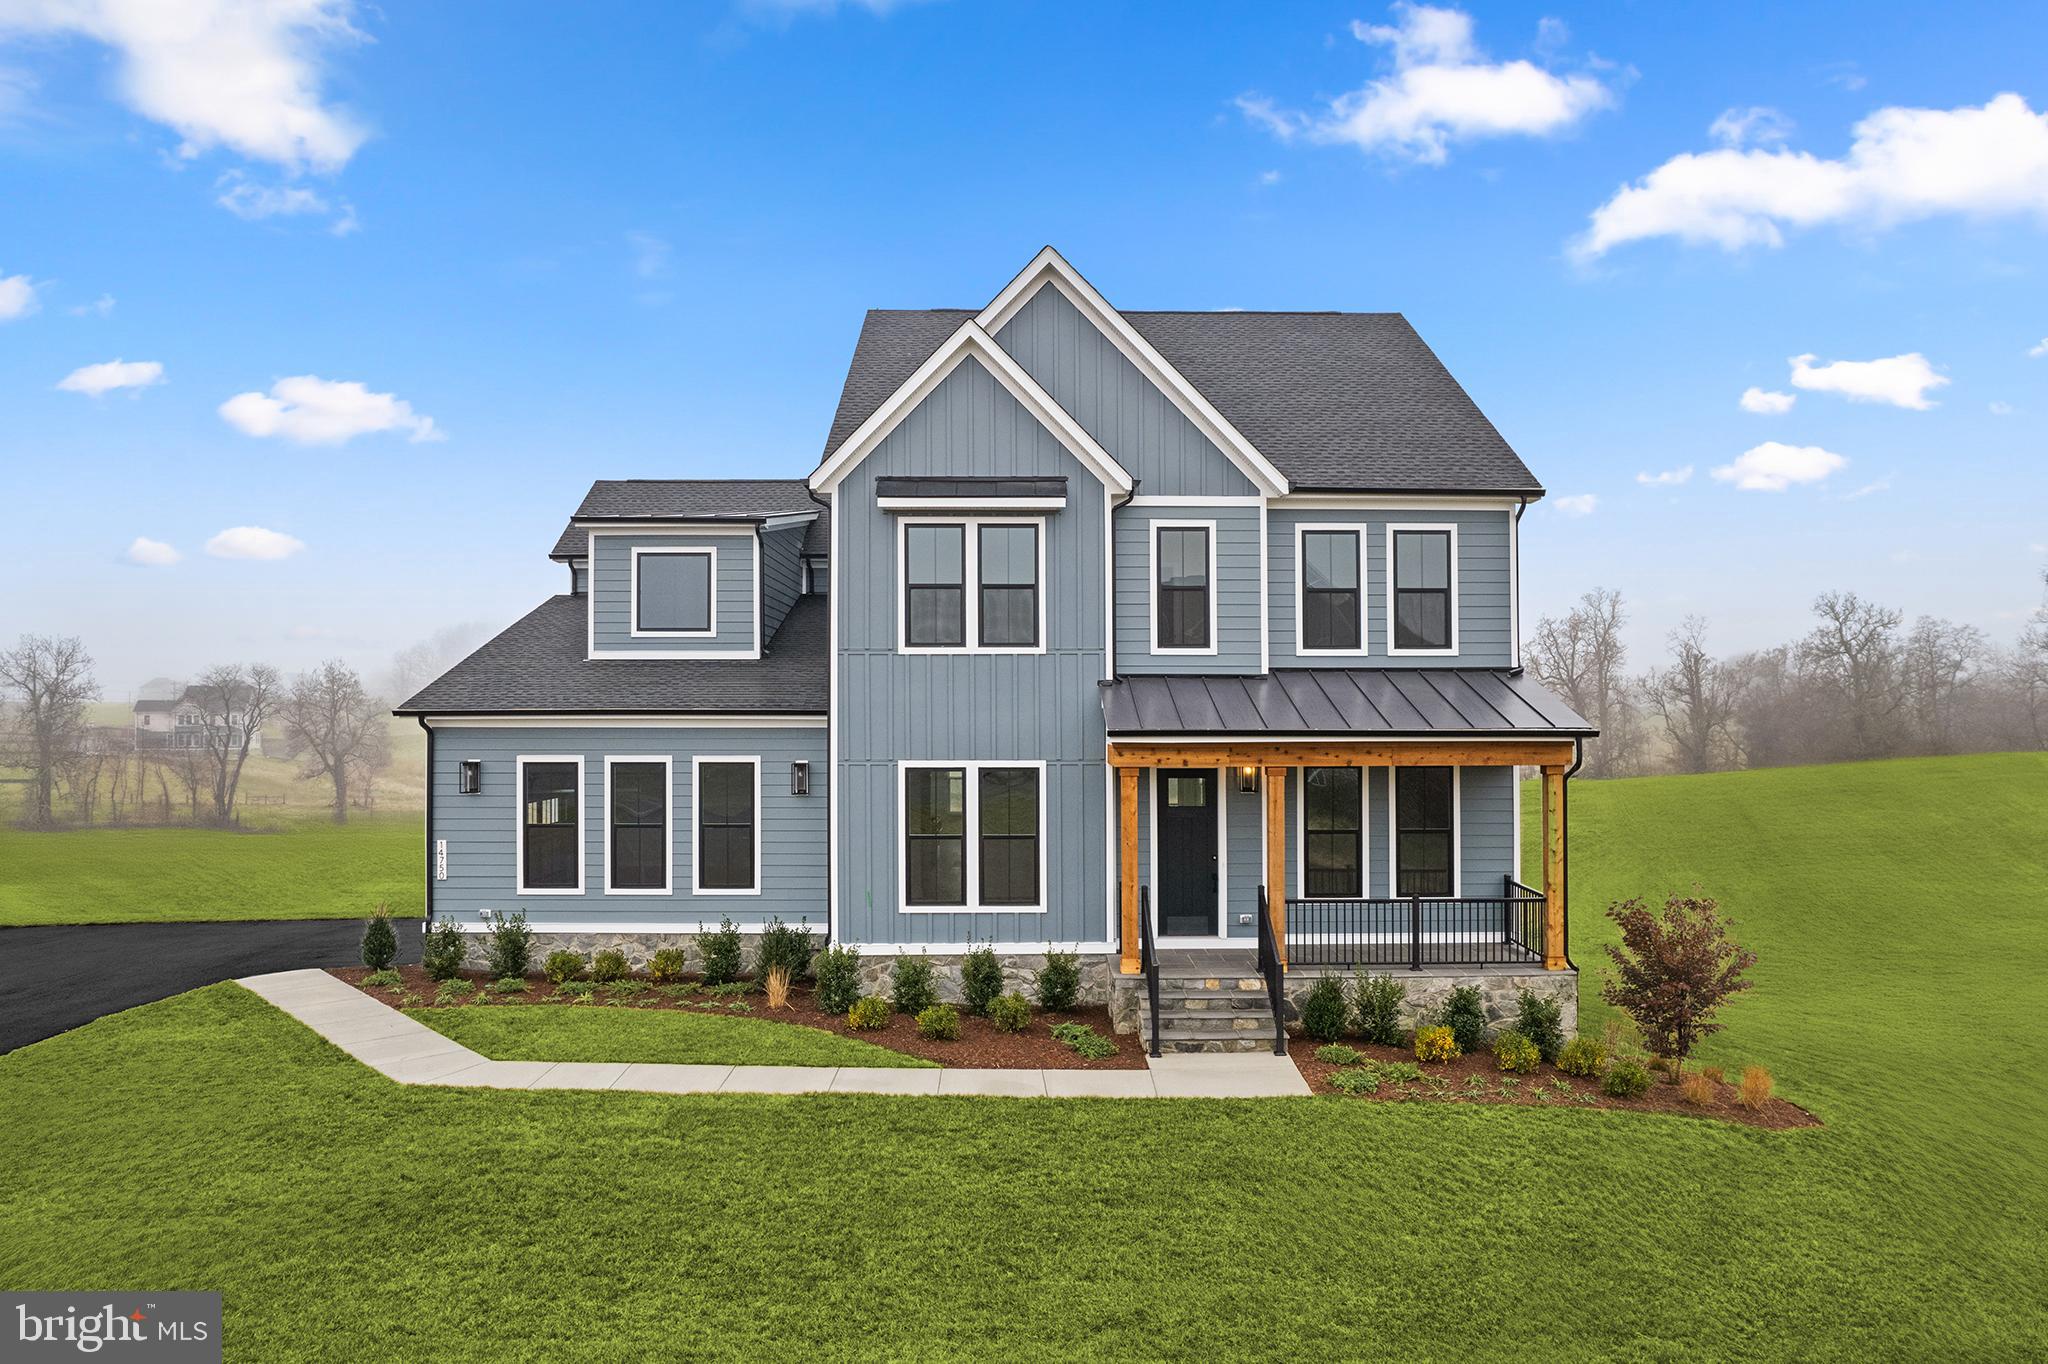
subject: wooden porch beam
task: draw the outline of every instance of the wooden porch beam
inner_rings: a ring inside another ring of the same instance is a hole
[[[1119,825],[1121,937],[1120,970],[1123,975],[1135,975],[1141,971],[1140,949],[1138,871],[1138,789],[1140,769],[1134,766],[1125,766],[1119,769]]]
[[[1266,878],[1268,913],[1282,971],[1287,968],[1286,907],[1286,796],[1287,768],[1283,766],[1267,766],[1264,771],[1266,808]]]
[[[1542,768],[1542,819],[1543,887],[1546,902],[1543,941],[1544,968],[1548,970],[1567,969],[1564,924],[1565,900],[1565,840],[1563,791],[1566,767],[1552,764]]]
[[[1241,766],[1558,766],[1560,770],[1574,758],[1570,741],[1496,741],[1449,742],[1334,741],[1262,744],[1239,741],[1213,744],[1114,742],[1108,746],[1108,762],[1117,767],[1195,768]]]

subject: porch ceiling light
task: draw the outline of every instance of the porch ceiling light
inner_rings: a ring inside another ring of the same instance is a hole
[[[1240,792],[1246,794],[1253,794],[1257,792],[1259,783],[1259,772],[1257,767],[1253,765],[1241,765],[1238,770],[1238,783]]]

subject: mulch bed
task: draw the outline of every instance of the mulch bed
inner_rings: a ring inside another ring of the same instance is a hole
[[[439,985],[418,966],[397,967],[403,983],[398,988],[365,987],[366,967],[332,968],[330,973],[394,1008],[405,1007],[402,996],[409,991],[423,1002],[416,1007],[499,1007],[504,1006],[607,1007],[726,1014],[820,1029],[948,1066],[971,1068],[1109,1070],[1144,1069],[1147,1062],[1135,1036],[1114,1036],[1106,1007],[1082,1007],[1061,1015],[1034,1009],[1031,1027],[1018,1035],[999,1032],[987,1020],[961,1011],[961,1037],[955,1041],[932,1041],[920,1037],[910,1016],[895,1014],[885,1028],[860,1032],[849,1027],[844,1016],[820,1011],[808,986],[792,986],[789,1010],[769,1011],[760,993],[738,996],[749,1008],[743,1013],[727,1008],[731,1000],[697,992],[680,999],[665,993],[661,987],[608,1002],[601,986],[591,1002],[554,1000],[554,987],[541,976],[528,976],[529,988],[525,994],[489,995],[479,990],[459,1003],[437,1006],[432,1003]],[[1083,1058],[1050,1036],[1051,1024],[1070,1021],[1088,1024],[1117,1045],[1116,1054],[1099,1060]],[[489,980],[484,972],[464,971],[461,976],[481,988]]]
[[[1614,1098],[1601,1093],[1596,1080],[1565,1075],[1553,1066],[1543,1063],[1535,1073],[1508,1077],[1519,1081],[1512,1094],[1500,1093],[1502,1075],[1490,1051],[1467,1055],[1450,1062],[1420,1064],[1424,1077],[1439,1077],[1450,1084],[1448,1091],[1438,1095],[1428,1083],[1408,1086],[1409,1094],[1390,1084],[1383,1084],[1377,1093],[1349,1095],[1331,1085],[1331,1078],[1343,1068],[1320,1061],[1314,1055],[1320,1043],[1298,1037],[1290,1039],[1289,1053],[1315,1094],[1384,1102],[1499,1104],[1560,1108],[1589,1108],[1662,1113],[1721,1120],[1774,1130],[1818,1126],[1820,1120],[1799,1106],[1774,1096],[1758,1111],[1741,1105],[1735,1084],[1717,1083],[1715,1101],[1705,1106],[1687,1102],[1677,1086],[1654,1074],[1650,1092],[1637,1099]],[[1350,1042],[1361,1057],[1384,1063],[1416,1060],[1411,1050]],[[1485,1093],[1467,1093],[1465,1086],[1472,1075],[1485,1079]],[[1578,1097],[1566,1097],[1554,1089],[1555,1080],[1569,1082]]]

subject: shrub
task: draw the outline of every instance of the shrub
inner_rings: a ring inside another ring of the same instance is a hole
[[[1738,1097],[1743,1106],[1754,1111],[1760,1111],[1772,1096],[1773,1080],[1769,1071],[1761,1065],[1752,1065],[1745,1068],[1741,1077]]]
[[[988,1016],[991,1022],[999,1031],[1007,1033],[1021,1033],[1029,1027],[1031,1020],[1031,1010],[1029,1002],[1023,994],[1013,992],[998,996],[988,1006]]]
[[[1333,1087],[1346,1093],[1377,1093],[1382,1086],[1383,1078],[1380,1071],[1373,1069],[1358,1068],[1341,1071],[1330,1077],[1329,1082]]]
[[[887,1026],[893,1014],[889,1001],[881,996],[864,996],[857,999],[849,1009],[847,1015],[848,1026],[855,1031],[877,1030]]]
[[[1402,1040],[1400,1012],[1406,998],[1406,986],[1391,976],[1369,976],[1362,973],[1354,979],[1353,1002],[1359,1033],[1366,1043],[1383,1046],[1399,1046]]]
[[[1383,1063],[1378,1067],[1379,1071],[1391,1081],[1411,1083],[1420,1081],[1424,1076],[1416,1062],[1408,1061]]]
[[[790,982],[800,979],[809,971],[814,951],[813,935],[808,927],[794,927],[784,924],[779,917],[774,917],[762,932],[757,948],[754,976],[756,980],[765,981],[769,973],[778,966],[785,968]]]
[[[897,1012],[916,1015],[938,1001],[931,962],[926,957],[905,955],[897,958],[892,968],[891,981],[891,998]]]
[[[487,950],[488,970],[493,979],[526,976],[529,967],[531,951],[531,934],[524,911],[518,911],[508,916],[500,912],[485,910],[482,917],[489,926],[490,940]]]
[[[451,980],[458,975],[466,954],[464,937],[459,926],[452,920],[444,919],[427,930],[424,936],[422,951],[422,966],[428,976],[437,981]]]
[[[1484,1046],[1486,1039],[1486,1020],[1481,996],[1477,987],[1465,986],[1452,990],[1442,1006],[1436,1022],[1451,1029],[1461,1052],[1477,1052]]]
[[[644,994],[653,988],[649,982],[629,978],[611,981],[605,985],[605,992],[608,998],[615,1000],[633,998]]]
[[[556,949],[548,954],[543,965],[543,974],[548,981],[558,987],[581,976],[587,961],[580,953],[567,949]]]
[[[388,967],[370,972],[362,981],[362,986],[380,988],[398,988],[402,983],[402,978],[397,970]]]
[[[1064,1022],[1053,1026],[1052,1033],[1055,1039],[1086,1059],[1103,1059],[1115,1054],[1118,1048],[1113,1040],[1096,1033],[1090,1025],[1077,1022]]]
[[[1499,1033],[1492,1044],[1498,1070],[1520,1074],[1531,1074],[1537,1071],[1542,1058],[1537,1044],[1517,1030],[1509,1029]]]
[[[763,983],[766,1005],[770,1009],[789,1009],[790,974],[787,966],[779,963],[769,969]]]
[[[738,927],[728,918],[722,918],[720,929],[699,936],[698,945],[703,959],[702,976],[705,985],[729,984],[737,980],[742,970],[742,945]]]
[[[859,962],[861,958],[857,947],[833,944],[818,956],[816,965],[815,1002],[822,1011],[833,1014],[846,1013],[860,996]]]
[[[961,1029],[960,1013],[951,1004],[935,1003],[919,1011],[916,1016],[915,1023],[919,1036],[927,1040],[946,1041],[958,1040]]]
[[[1340,980],[1334,975],[1324,975],[1318,979],[1302,1003],[1301,1014],[1303,1031],[1310,1037],[1320,1042],[1333,1042],[1343,1037],[1347,1029],[1349,1010]]]
[[[1059,1012],[1071,1011],[1078,1001],[1081,981],[1077,954],[1068,952],[1047,952],[1044,967],[1034,974],[1033,982],[1040,1006],[1048,1011]]]
[[[391,966],[395,960],[398,947],[396,937],[385,906],[380,905],[366,925],[361,944],[361,956],[363,963],[373,971],[383,970]]]
[[[1604,947],[1617,972],[1602,988],[1602,998],[1634,1020],[1650,1053],[1682,1064],[1700,1040],[1721,1029],[1712,1016],[1731,996],[1752,987],[1742,973],[1755,964],[1756,955],[1728,938],[1729,924],[1719,916],[1718,902],[1708,897],[1668,897],[1662,915],[1653,914],[1638,898],[1612,904],[1607,911],[1620,930],[1621,943]]]
[[[590,975],[592,980],[602,984],[607,984],[625,979],[629,973],[629,965],[623,952],[616,949],[606,949],[595,954],[590,964]]]
[[[1597,1077],[1605,1067],[1608,1049],[1601,1040],[1580,1035],[1564,1045],[1555,1064],[1566,1074],[1582,1077]]]
[[[1360,1053],[1350,1046],[1341,1044],[1319,1046],[1314,1053],[1317,1060],[1326,1064],[1341,1066],[1355,1065],[1360,1059]]]
[[[1714,1104],[1718,1097],[1717,1085],[1702,1072],[1697,1071],[1687,1075],[1681,1082],[1680,1087],[1682,1096],[1686,1102],[1698,1106],[1708,1106]]]
[[[991,946],[985,945],[971,949],[965,956],[961,969],[963,999],[968,1012],[975,1015],[986,1015],[992,1002],[1002,994],[1005,983],[1001,964]]]
[[[1562,1023],[1562,1009],[1558,1001],[1523,990],[1519,994],[1515,1030],[1535,1045],[1542,1061],[1556,1063],[1565,1042]]]
[[[529,985],[523,976],[510,976],[492,980],[485,988],[488,993],[495,995],[526,993]]]
[[[1721,1066],[1709,1065],[1701,1068],[1699,1073],[1712,1082],[1718,1084],[1725,1081],[1725,1072]]]
[[[593,981],[571,979],[558,982],[556,989],[556,997],[573,1000],[589,1000],[595,997],[598,987]]]
[[[1418,1029],[1414,1038],[1414,1051],[1418,1061],[1449,1061],[1459,1057],[1462,1050],[1453,1029],[1445,1025],[1433,1025]]]
[[[1601,1081],[1601,1091],[1611,1097],[1624,1098],[1640,1097],[1648,1092],[1652,1083],[1650,1071],[1642,1061],[1632,1057],[1616,1058],[1609,1066]]]
[[[656,950],[652,955],[649,965],[649,975],[651,980],[658,984],[673,984],[682,980],[687,968],[687,950],[680,947],[665,947]]]

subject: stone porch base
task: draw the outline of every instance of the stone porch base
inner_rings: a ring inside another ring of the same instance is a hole
[[[1525,991],[1558,1001],[1567,1037],[1577,1032],[1578,971],[1549,971],[1533,964],[1478,967],[1428,966],[1419,971],[1396,969],[1366,973],[1390,976],[1407,990],[1401,1013],[1403,1027],[1412,1029],[1443,1004],[1451,991],[1466,985],[1480,990],[1490,1032],[1511,1025],[1517,1016],[1520,992]],[[1111,975],[1111,1013],[1116,1032],[1137,1032],[1139,1012],[1147,1006],[1143,976]],[[1290,1032],[1297,1031],[1301,1005],[1323,974],[1338,975],[1348,987],[1354,972],[1307,967],[1291,970],[1283,977],[1283,995]],[[1238,975],[1237,969],[1223,970],[1226,961],[1244,969],[1241,974],[1256,975],[1256,969],[1242,953],[1216,953],[1221,974]]]

